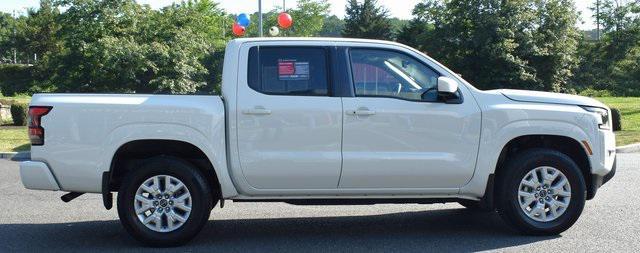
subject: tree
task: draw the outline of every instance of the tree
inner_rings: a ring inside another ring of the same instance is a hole
[[[393,38],[393,29],[389,17],[388,10],[378,5],[377,0],[364,0],[361,4],[356,0],[349,0],[346,8],[345,27],[342,33],[343,37],[379,39],[389,40]]]
[[[34,62],[40,59],[47,58],[50,53],[55,52],[61,49],[61,44],[56,35],[61,28],[59,23],[56,20],[60,13],[58,9],[54,7],[51,0],[41,0],[39,8],[37,10],[33,9],[28,10],[23,27],[18,31],[19,44],[23,45],[24,53],[28,53],[30,58],[32,57]]]
[[[287,35],[291,36],[304,37],[314,36],[320,33],[323,27],[325,17],[329,14],[330,4],[325,0],[297,0],[297,7],[288,11],[290,15],[294,18],[294,25],[291,30]]]
[[[12,54],[13,46],[13,40],[14,36],[13,33],[13,29],[15,21],[11,15],[6,13],[0,12],[0,63],[7,63],[12,62],[13,58]]]
[[[227,41],[232,38],[232,33],[225,31],[229,28],[225,24],[232,24],[232,19],[218,6],[220,5],[212,0],[191,0],[185,1],[180,4],[176,4],[166,7],[162,11],[161,15],[157,16],[156,22],[161,22],[163,26],[163,31],[175,31],[177,28],[188,29],[192,32],[205,39],[208,46],[224,47]],[[170,36],[173,34],[165,34],[165,36]]]
[[[1,48],[0,56],[3,62],[20,64],[28,62],[29,57],[27,53],[26,54],[27,47],[24,42],[24,34],[23,32],[27,26],[26,22],[28,17],[20,16],[15,17],[15,11],[13,16],[3,13],[0,17],[0,23],[2,26],[0,29],[0,50]]]
[[[226,19],[226,14],[211,0],[187,1],[167,7],[159,11],[153,10],[146,6],[140,6],[132,0],[101,1],[97,0],[61,0],[54,2],[58,8],[66,8],[66,11],[60,14],[59,21],[62,27],[58,34],[65,49],[56,54],[46,67],[51,76],[51,81],[57,84],[60,91],[88,92],[146,92],[192,93],[203,87],[208,87],[209,69],[214,69],[204,65],[206,56],[214,52],[217,45],[224,45],[226,40],[221,21]]]
[[[389,19],[389,23],[391,24],[391,31],[394,37],[392,38],[397,39],[398,34],[401,32],[404,27],[409,26],[407,25],[411,22],[409,20],[405,20],[397,18],[398,17],[394,17]]]
[[[286,11],[292,16],[294,21],[292,27],[286,30],[282,29],[279,36],[304,37],[316,36],[322,31],[325,19],[325,17],[329,15],[330,4],[325,0],[298,0],[295,8],[291,8]],[[267,35],[267,29],[273,26],[278,26],[277,21],[277,16],[282,10],[281,8],[277,8],[263,14],[264,30]],[[256,37],[259,35],[258,30],[258,14],[256,11],[251,17],[251,25],[247,29],[247,37]]]
[[[542,85],[544,90],[553,91],[561,91],[570,89],[569,83],[579,62],[576,55],[580,34],[575,25],[578,19],[578,15],[572,0],[545,0],[536,2],[535,20],[533,34],[532,38],[534,47],[528,52],[523,52],[523,58],[529,62],[532,67],[536,70],[536,82]]]
[[[141,34],[137,32],[142,24],[140,15],[150,15],[150,11],[139,6],[132,0],[101,1],[93,0],[60,0],[54,2],[55,7],[68,9],[57,17],[62,28],[58,33],[64,49],[53,56],[45,68],[52,74],[50,79],[57,84],[59,91],[86,92],[130,92],[136,90],[136,83],[145,81],[136,74],[148,68],[137,64],[145,59],[142,45],[138,45],[138,40],[149,40]],[[126,59],[121,58],[128,55]]]
[[[410,45],[419,50],[426,52],[428,48],[424,42],[432,40],[431,36],[436,33],[435,30],[436,25],[441,27],[440,18],[443,14],[439,13],[440,11],[444,11],[445,9],[441,2],[431,1],[424,1],[417,4],[412,11],[414,18],[401,28],[397,36],[398,41],[404,44]]]
[[[325,17],[323,27],[319,34],[319,36],[326,37],[341,37],[341,34],[344,28],[345,24],[344,20],[341,19],[335,15],[333,15]]]
[[[624,30],[634,25],[636,19],[637,18],[630,14],[638,12],[639,4],[637,1],[623,0],[600,0],[590,8],[593,14],[594,19],[598,21],[603,33],[608,33],[608,32]]]
[[[581,60],[578,69],[577,74],[572,82],[579,88],[592,88],[598,90],[610,90],[616,95],[640,95],[640,43],[640,3],[628,1],[601,0],[600,13],[594,13],[594,17],[600,20],[603,33],[600,40],[596,41],[585,39],[581,40],[579,46]]]
[[[535,78],[534,70],[526,64],[525,60],[518,56],[519,47],[518,40],[525,45],[531,44],[527,37],[518,32],[531,20],[527,14],[521,0],[517,3],[510,1],[474,1],[454,0],[442,2],[429,0],[417,5],[414,11],[417,15],[412,23],[414,27],[407,28],[423,32],[415,35],[426,40],[413,42],[419,43],[418,47],[434,57],[444,62],[456,72],[460,73],[472,83],[480,88],[521,87],[533,87]],[[433,24],[433,30],[423,23]],[[406,37],[411,35],[402,35]]]
[[[174,47],[180,48],[182,52],[177,55],[170,55],[165,60],[168,64],[165,69],[173,67],[172,75],[180,78],[163,80],[167,88],[174,87],[192,87],[179,93],[208,92],[218,92],[220,86],[222,71],[221,67],[223,56],[220,52],[224,52],[225,44],[232,38],[233,34],[227,31],[227,24],[233,24],[233,18],[221,9],[218,4],[210,0],[201,0],[197,1],[186,1],[179,5],[174,5],[165,8],[157,15],[156,22],[162,22],[164,34],[160,36],[162,40],[169,44],[169,53],[175,53]],[[183,68],[176,68],[175,59],[180,59],[185,62],[176,66],[183,66]]]
[[[425,0],[414,8],[414,19],[400,32],[399,40],[414,46],[423,51],[444,62],[455,71],[461,74],[479,88],[520,88],[559,91],[566,87],[576,62],[575,56],[578,34],[574,27],[577,17],[571,0],[536,0],[532,1],[520,0],[508,1],[494,0],[474,1],[452,0],[447,1]]]

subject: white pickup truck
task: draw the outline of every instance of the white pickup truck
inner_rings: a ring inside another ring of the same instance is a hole
[[[582,212],[586,200],[594,198],[598,188],[613,176],[616,166],[615,136],[611,129],[611,112],[605,105],[593,99],[571,95],[515,90],[478,90],[459,76],[426,55],[404,45],[382,41],[347,39],[260,38],[231,40],[226,49],[221,96],[117,94],[36,94],[30,103],[31,160],[20,163],[21,180],[27,189],[70,192],[61,198],[67,202],[84,193],[101,193],[107,210],[112,207],[112,192],[117,192],[117,210],[123,226],[137,240],[152,246],[171,246],[185,243],[195,236],[208,220],[213,207],[227,200],[251,202],[272,201],[303,205],[318,205],[400,203],[434,203],[457,202],[469,208],[499,212],[507,223],[525,234],[545,235],[561,233],[574,224]]]

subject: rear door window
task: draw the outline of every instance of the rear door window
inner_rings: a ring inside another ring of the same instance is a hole
[[[252,47],[249,53],[249,86],[254,90],[265,94],[274,95],[303,96],[329,96],[329,81],[327,67],[328,58],[327,49],[320,47]]]

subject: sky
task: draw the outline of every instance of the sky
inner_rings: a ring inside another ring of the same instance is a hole
[[[401,19],[411,19],[411,15],[412,7],[421,0],[379,0],[379,3],[386,7],[390,12],[393,17],[397,17]],[[258,10],[258,0],[214,0],[220,3],[222,7],[230,13],[252,13]],[[24,13],[27,8],[38,6],[39,0],[0,0],[0,11],[11,13],[13,11]],[[596,0],[576,0],[576,8],[582,13],[581,17],[582,21],[577,24],[582,29],[593,29],[595,25],[591,16],[591,12],[588,8]],[[345,14],[345,7],[347,0],[327,0],[331,5],[331,13],[343,18]],[[177,0],[136,0],[142,4],[148,4],[154,8],[160,8],[171,4]],[[272,9],[277,6],[282,6],[284,0],[262,0],[263,8],[265,12]],[[286,6],[295,6],[297,0],[285,0]]]

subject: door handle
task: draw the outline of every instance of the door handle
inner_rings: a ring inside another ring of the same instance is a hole
[[[376,114],[376,112],[368,109],[369,108],[359,108],[356,110],[347,112],[350,114],[360,116],[371,116]]]
[[[252,115],[269,115],[272,113],[271,110],[268,110],[261,106],[256,106],[255,108],[251,109],[242,110],[243,114]]]

